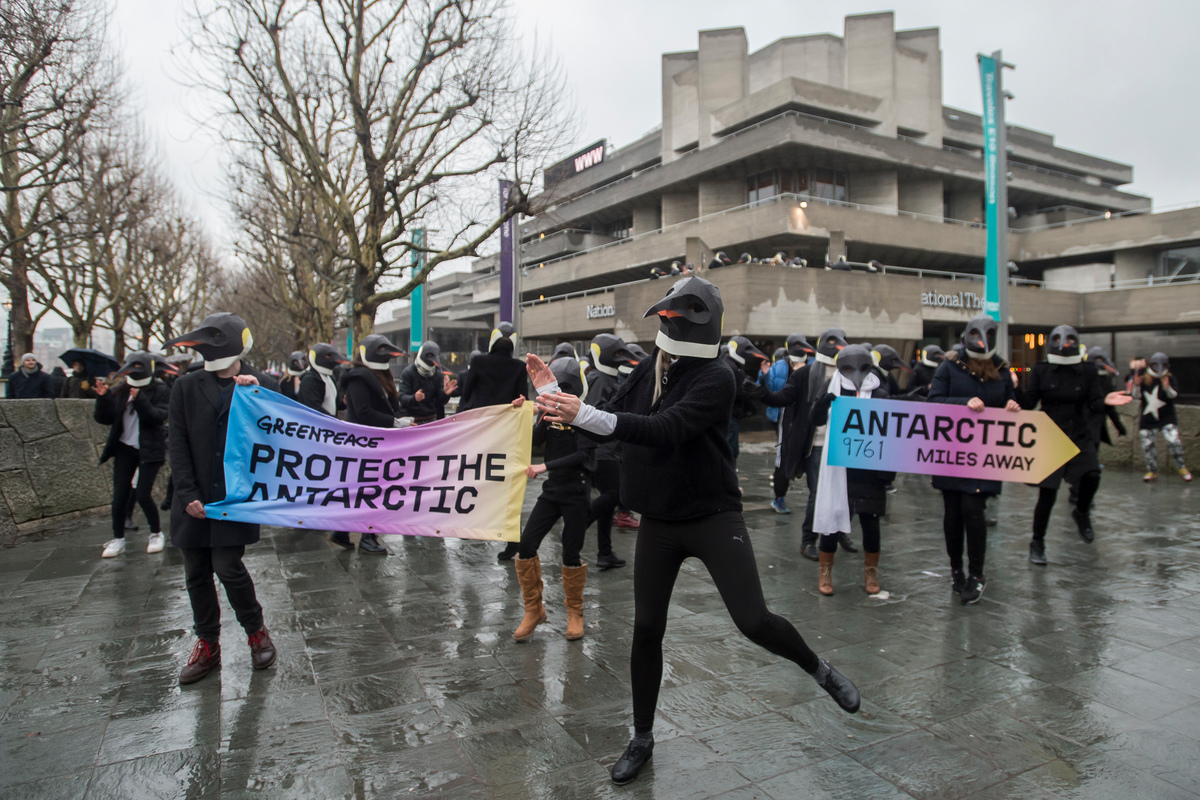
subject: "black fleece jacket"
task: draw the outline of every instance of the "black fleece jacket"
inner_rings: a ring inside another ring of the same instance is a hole
[[[471,359],[467,370],[461,378],[459,411],[491,405],[509,404],[518,397],[526,395],[528,384],[524,362],[513,358],[509,352],[480,354]]]
[[[355,366],[343,375],[339,383],[339,391],[345,396],[346,421],[381,428],[395,428],[395,418],[400,416],[400,407],[397,398],[388,395],[372,370],[364,366]]]
[[[616,428],[611,438],[622,442],[621,499],[626,506],[655,520],[680,521],[704,518],[720,512],[741,511],[742,504],[732,456],[726,437],[737,387],[731,370],[718,359],[678,358],[667,370],[660,402],[652,405],[655,378],[654,367],[659,352],[657,347],[650,356],[639,364],[603,409],[617,414]]]
[[[1085,363],[1067,365],[1038,362],[1032,367],[1026,390],[1017,390],[1016,399],[1024,409],[1034,409],[1040,401],[1041,408],[1062,431],[1082,450],[1095,449],[1097,443],[1089,420],[1095,415],[1102,415],[1105,409],[1104,394],[1094,367]]]
[[[547,468],[547,483],[577,482],[587,477],[586,467],[590,452],[596,448],[596,443],[584,436],[578,435],[578,430],[570,426],[552,425],[540,420],[533,428],[532,442],[536,446],[545,444],[544,463]]]

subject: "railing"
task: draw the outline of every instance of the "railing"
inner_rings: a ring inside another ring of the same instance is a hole
[[[1054,223],[1017,229],[1023,232],[1030,232],[1069,227],[1077,225],[1135,216],[1155,215],[1170,212],[1200,207],[1200,200],[1151,209],[1145,208],[1119,212],[1108,212],[1098,213],[1094,216]]]

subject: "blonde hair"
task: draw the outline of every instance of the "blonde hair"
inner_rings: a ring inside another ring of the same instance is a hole
[[[674,357],[660,349],[655,364],[655,384],[652,399],[652,406],[657,405],[661,397],[663,384],[663,379]]]

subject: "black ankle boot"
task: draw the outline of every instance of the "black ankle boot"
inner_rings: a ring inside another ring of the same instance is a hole
[[[1045,548],[1043,539],[1036,538],[1031,540],[1030,545],[1030,553],[1029,558],[1030,562],[1036,565],[1045,565],[1048,563],[1045,555]]]
[[[508,542],[505,547],[497,556],[497,560],[502,562],[511,560],[517,555],[519,543],[515,542]]]
[[[1080,537],[1085,543],[1093,543],[1095,535],[1090,518],[1090,514],[1076,508],[1072,510],[1072,516],[1077,525]]]
[[[376,534],[370,533],[366,533],[362,535],[359,544],[359,552],[364,553],[378,555],[387,555],[388,551],[379,541]]]
[[[651,759],[654,747],[654,741],[651,733],[635,734],[621,756],[612,769],[611,776],[614,783],[618,785],[627,784],[636,778],[642,766]]]
[[[354,550],[354,545],[351,541],[347,532],[333,532],[330,537],[330,541],[334,544],[346,549]]]
[[[861,702],[860,694],[855,685],[836,670],[826,661],[821,659],[817,672],[813,676],[819,686],[827,691],[835,700],[841,708],[849,713],[855,713],[859,710]]]
[[[626,566],[626,561],[616,556],[615,553],[610,552],[603,555],[598,555],[596,562],[596,566],[601,570],[606,570],[612,568],[620,568]]]
[[[956,595],[960,595],[965,585],[966,577],[962,569],[952,569],[952,592]]]

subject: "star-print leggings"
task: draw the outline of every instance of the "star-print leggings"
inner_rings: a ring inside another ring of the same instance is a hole
[[[1163,425],[1161,429],[1143,428],[1139,432],[1147,472],[1158,472],[1158,463],[1156,443],[1156,434],[1160,429],[1167,443],[1168,449],[1177,469],[1185,469],[1184,452],[1177,425],[1168,423]]]

